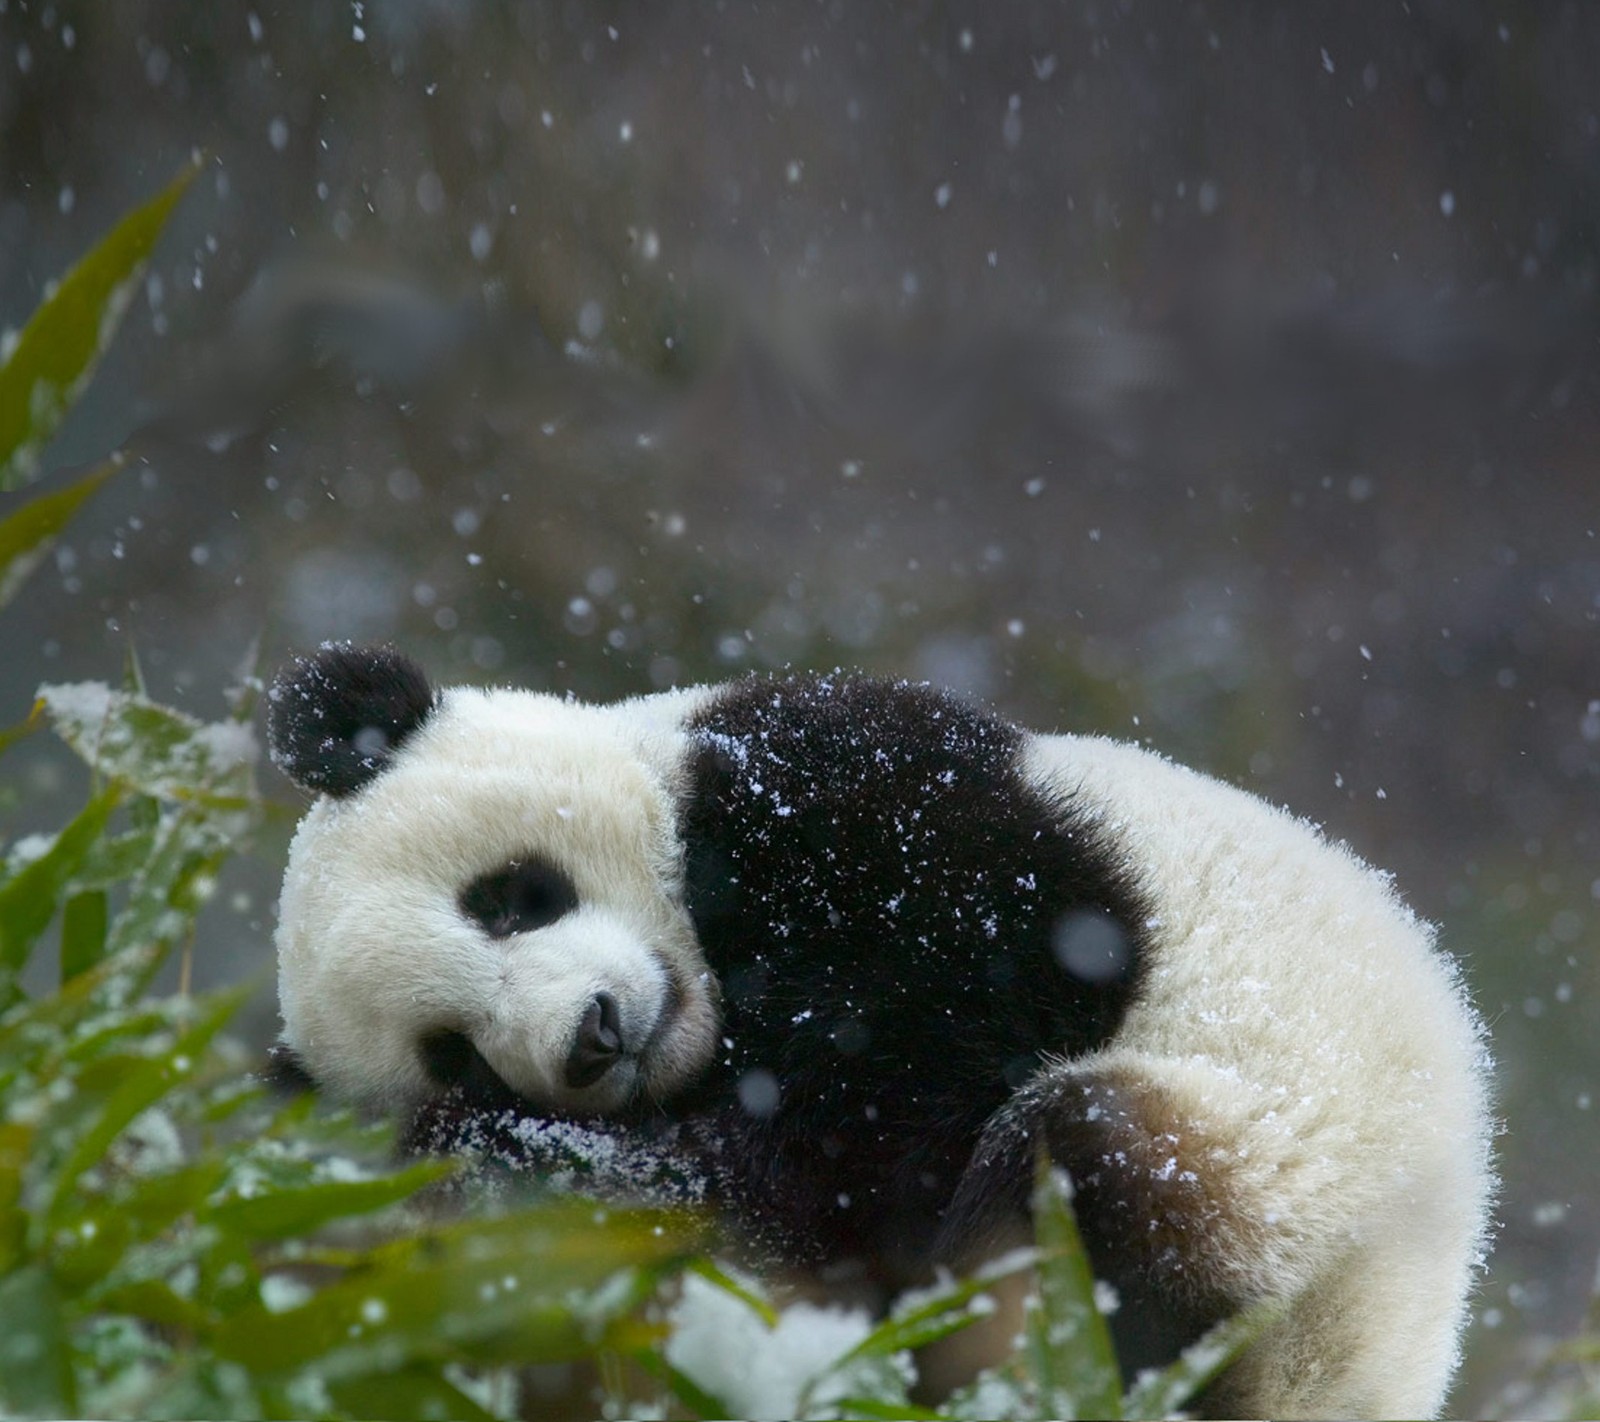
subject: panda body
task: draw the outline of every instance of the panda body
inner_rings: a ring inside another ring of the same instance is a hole
[[[758,679],[595,707],[521,690],[430,689],[416,667],[391,652],[332,647],[287,669],[271,693],[274,758],[318,798],[292,845],[277,930],[285,1050],[332,1095],[429,1124],[422,1137],[485,1140],[515,1163],[527,1120],[575,1121],[628,1142],[662,1141],[713,1180],[716,1200],[786,1258],[832,1265],[850,1259],[898,1279],[939,1258],[970,1259],[1021,1220],[1039,1147],[1074,1177],[1078,1218],[1095,1267],[1123,1299],[1112,1323],[1125,1369],[1157,1363],[1252,1300],[1293,1299],[1283,1320],[1210,1391],[1206,1409],[1242,1415],[1434,1415],[1448,1385],[1492,1191],[1483,1035],[1453,970],[1383,878],[1288,814],[1138,748],[1092,737],[1032,735],[929,688],[841,676]]]

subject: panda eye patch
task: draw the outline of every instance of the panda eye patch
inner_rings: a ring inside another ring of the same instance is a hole
[[[576,889],[565,873],[540,859],[513,860],[473,881],[460,893],[459,906],[464,915],[478,923],[489,936],[500,938],[548,926],[579,905]]]

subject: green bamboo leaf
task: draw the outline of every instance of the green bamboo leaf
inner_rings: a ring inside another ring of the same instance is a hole
[[[53,547],[58,536],[84,502],[124,465],[122,457],[114,454],[109,460],[62,490],[33,499],[0,521],[0,608],[9,603]]]
[[[36,1130],[34,1122],[13,1121],[0,1117],[0,1277],[6,1276],[22,1258],[25,1249],[28,1219],[22,1203],[24,1173],[33,1149]]]
[[[129,1060],[117,1084],[96,1103],[66,1157],[54,1173],[47,1219],[53,1227],[67,1212],[79,1177],[103,1156],[107,1148],[134,1118],[194,1072],[207,1046],[247,997],[249,989],[233,989],[199,1000],[200,1013],[162,1052]],[[80,1079],[79,1092],[83,1095],[87,1080]]]
[[[447,1161],[425,1161],[395,1174],[364,1180],[327,1180],[293,1188],[284,1188],[248,1198],[235,1197],[223,1200],[206,1211],[206,1218],[226,1231],[257,1240],[278,1239],[308,1233],[336,1219],[373,1212],[405,1200],[432,1183],[452,1173],[454,1165]]]
[[[694,1273],[715,1287],[737,1299],[758,1316],[768,1330],[776,1329],[779,1322],[779,1313],[766,1298],[725,1271],[708,1257],[695,1259],[688,1267],[688,1272]]]
[[[925,1297],[913,1307],[897,1309],[833,1366],[840,1367],[857,1358],[887,1357],[899,1352],[914,1350],[967,1327],[991,1314],[986,1291],[993,1278],[979,1275],[941,1287],[931,1298]]]
[[[148,1175],[124,1175],[109,1193],[92,1192],[80,1197],[80,1209],[64,1218],[52,1244],[52,1265],[63,1288],[77,1302],[84,1297],[96,1311],[146,1314],[124,1298],[143,1297],[137,1291],[162,1280],[141,1273],[137,1247],[157,1239],[198,1210],[219,1181],[223,1166],[213,1158]],[[195,1251],[203,1247],[200,1236],[191,1229],[181,1229],[164,1241],[170,1252],[182,1240],[191,1242]],[[166,1260],[153,1266],[159,1274],[170,1273],[172,1266]]]
[[[97,1312],[127,1315],[145,1320],[164,1329],[201,1334],[209,1328],[211,1321],[205,1309],[177,1293],[166,1282],[150,1279],[128,1284],[96,1295],[95,1306]]]
[[[1120,1373],[1107,1323],[1095,1302],[1093,1273],[1071,1212],[1071,1180],[1041,1157],[1036,1172],[1033,1206],[1039,1285],[1037,1297],[1030,1300],[1025,1319],[1025,1355],[1037,1386],[1040,1415],[1060,1419],[1085,1418],[1116,1419],[1122,1416]]]
[[[0,1015],[0,1063],[21,1067],[33,1073],[49,1070],[53,1059],[59,1060],[62,1049],[87,1016],[107,1009],[109,999],[116,995],[119,981],[129,970],[128,963],[105,961],[77,977],[56,992],[33,1000],[23,999]],[[131,953],[128,957],[141,957],[146,963],[156,955]],[[81,1046],[81,1037],[72,1045]]]
[[[485,1410],[433,1368],[418,1366],[398,1370],[391,1374],[370,1375],[355,1381],[330,1384],[328,1391],[347,1416],[362,1418],[383,1418],[390,1422],[431,1422],[435,1419],[449,1418],[456,1422],[494,1422],[494,1414]]]
[[[36,701],[28,717],[21,723],[0,730],[0,755],[8,750],[12,745],[38,730],[42,723],[42,708]]]
[[[912,1404],[887,1403],[868,1398],[845,1398],[835,1405],[844,1419],[861,1419],[865,1422],[942,1422],[943,1414],[936,1410],[918,1407]]]
[[[47,850],[0,883],[0,1005],[6,1005],[8,989],[25,966],[32,944],[51,922],[69,883],[101,834],[120,797],[120,787],[111,786],[94,796],[80,813],[58,835]]]
[[[143,1394],[134,1393],[135,1401],[129,1405],[127,1378],[120,1379],[121,1386],[112,1386],[121,1416],[180,1419],[251,1418],[273,1417],[291,1418],[309,1415],[304,1409],[268,1411],[264,1405],[262,1393],[244,1369],[220,1360],[207,1351],[187,1352],[173,1350],[170,1367],[162,1371]]]
[[[0,1413],[10,1416],[70,1417],[76,1415],[71,1361],[58,1291],[49,1273],[39,1265],[19,1269],[0,1279]]]
[[[96,965],[104,957],[108,917],[107,895],[103,889],[76,893],[67,900],[63,908],[60,949],[61,965],[61,979],[63,983]]]
[[[635,1361],[643,1371],[665,1386],[679,1403],[695,1417],[705,1422],[733,1417],[733,1410],[729,1404],[702,1387],[686,1374],[672,1364],[658,1351],[647,1351],[636,1355]]]
[[[107,890],[135,877],[154,852],[159,821],[156,826],[105,835],[94,845],[74,878],[75,884],[80,892],[92,890]],[[136,806],[130,806],[130,815]]]
[[[218,1356],[242,1363],[259,1379],[287,1378],[311,1366],[331,1384],[426,1360],[527,1364],[592,1355],[597,1346],[632,1352],[651,1342],[656,1330],[629,1317],[656,1287],[658,1272],[684,1259],[700,1242],[691,1219],[664,1211],[599,1209],[590,1202],[564,1200],[496,1219],[467,1221],[401,1239],[370,1252],[366,1267],[322,1289],[304,1304],[276,1313],[264,1304],[229,1315],[214,1338]]]
[[[198,161],[189,163],[160,194],[129,213],[73,267],[38,308],[20,334],[7,341],[0,369],[0,489],[18,488],[35,478],[40,452],[78,396],[125,314],[140,274],[172,210],[199,169]]]
[[[1166,1368],[1142,1374],[1123,1400],[1123,1418],[1166,1418],[1187,1407],[1191,1400],[1283,1316],[1284,1306],[1275,1300],[1253,1306],[1209,1330]]]

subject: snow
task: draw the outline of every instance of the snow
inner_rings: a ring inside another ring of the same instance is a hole
[[[727,1406],[729,1416],[753,1419],[781,1419],[820,1415],[861,1387],[855,1366],[834,1371],[834,1366],[873,1330],[872,1318],[865,1310],[798,1302],[784,1309],[771,1330],[749,1304],[695,1274],[685,1275],[682,1295],[669,1314],[673,1332],[665,1351],[669,1362]],[[901,1359],[895,1366],[904,1378],[909,1372],[909,1361]]]
[[[297,1307],[306,1302],[312,1297],[313,1289],[299,1278],[286,1274],[269,1274],[260,1279],[259,1292],[262,1305],[270,1313],[282,1313]]]

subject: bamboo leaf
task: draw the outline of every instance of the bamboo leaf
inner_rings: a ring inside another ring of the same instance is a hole
[[[61,930],[61,980],[65,982],[96,965],[104,957],[108,917],[108,904],[106,892],[98,889],[75,893],[64,905]]]
[[[1283,1306],[1275,1301],[1258,1304],[1212,1328],[1164,1369],[1143,1373],[1124,1399],[1122,1415],[1127,1418],[1165,1418],[1187,1407],[1194,1397],[1283,1316]]]
[[[71,269],[31,317],[0,364],[0,490],[20,487],[36,477],[39,453],[78,396],[125,314],[140,274],[172,210],[200,167],[191,161],[158,195],[129,213]]]
[[[55,544],[56,539],[83,503],[123,466],[121,456],[114,456],[91,472],[59,491],[33,499],[0,521],[0,608],[8,604]]]
[[[659,1350],[639,1353],[635,1359],[642,1370],[664,1385],[672,1394],[676,1401],[696,1418],[703,1420],[729,1418],[733,1416],[733,1409],[719,1397],[703,1388],[685,1373],[670,1363]]]
[[[886,1403],[872,1398],[846,1398],[836,1404],[841,1416],[847,1419],[860,1419],[864,1422],[942,1422],[943,1414],[939,1411],[908,1404]]]
[[[293,1188],[284,1188],[252,1197],[236,1197],[224,1200],[207,1211],[207,1218],[228,1232],[259,1240],[283,1238],[308,1233],[336,1219],[372,1212],[407,1199],[429,1184],[453,1172],[451,1161],[425,1161],[398,1173],[365,1180],[327,1180]]]
[[[223,1323],[214,1340],[218,1356],[243,1363],[256,1378],[286,1378],[311,1365],[330,1383],[389,1371],[408,1362],[457,1358],[484,1364],[555,1361],[593,1353],[600,1346],[630,1351],[646,1346],[654,1330],[628,1317],[655,1287],[658,1271],[682,1259],[698,1242],[686,1232],[694,1226],[681,1215],[649,1210],[607,1210],[602,1221],[591,1203],[566,1200],[498,1219],[469,1221],[401,1239],[372,1251],[365,1266],[293,1308],[277,1313],[262,1305],[234,1313]]]
[[[163,1097],[175,1083],[190,1077],[209,1043],[248,995],[247,988],[221,992],[202,1002],[202,1012],[170,1044],[165,1051],[135,1059],[89,1116],[86,1127],[77,1137],[62,1164],[55,1170],[48,1214],[50,1223],[57,1223],[69,1204],[78,1178],[101,1158],[109,1145],[140,1113]]]
[[[23,1175],[33,1148],[36,1128],[32,1122],[0,1119],[0,1278],[4,1277],[16,1266],[24,1251],[28,1220],[22,1207]]]
[[[243,808],[253,794],[252,769],[260,750],[250,729],[230,720],[208,724],[136,694],[112,690],[101,682],[43,685],[37,691],[57,733],[80,757],[106,777],[125,781],[147,795],[174,801],[197,802],[219,810]]]
[[[7,990],[25,965],[32,945],[50,923],[73,875],[97,842],[121,794],[114,785],[94,796],[83,810],[63,829],[45,852],[0,883],[0,1006],[5,1004]]]
[[[371,1375],[350,1383],[332,1383],[328,1392],[347,1414],[354,1417],[381,1417],[390,1422],[429,1422],[433,1419],[449,1418],[456,1422],[493,1422],[494,1414],[486,1411],[436,1370],[425,1366],[414,1366],[386,1374]]]
[[[37,704],[26,720],[16,725],[0,730],[0,754],[2,754],[14,744],[38,729],[41,723]]]
[[[778,1327],[779,1313],[766,1298],[725,1271],[709,1258],[698,1258],[689,1265],[689,1270],[723,1292],[737,1299],[758,1316],[768,1330]]]
[[[993,1302],[986,1290],[1000,1277],[1031,1267],[1036,1260],[1032,1250],[1016,1252],[1015,1261],[995,1270],[986,1270],[918,1296],[911,1306],[899,1307],[838,1362],[839,1367],[857,1358],[890,1356],[898,1352],[918,1349],[991,1315]]]
[[[71,1363],[58,1291],[48,1271],[34,1264],[0,1278],[0,1412],[6,1415],[67,1417],[75,1415]]]
[[[1038,1389],[1040,1414],[1047,1417],[1116,1419],[1122,1416],[1120,1374],[1107,1322],[1095,1303],[1093,1274],[1071,1211],[1071,1180],[1041,1157],[1036,1174],[1033,1202],[1039,1288],[1026,1313],[1024,1351]]]

